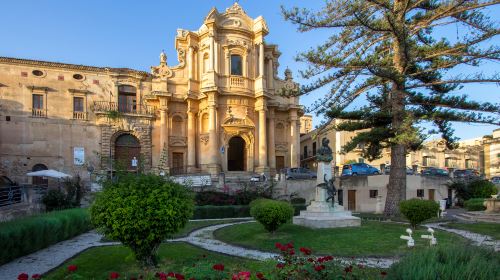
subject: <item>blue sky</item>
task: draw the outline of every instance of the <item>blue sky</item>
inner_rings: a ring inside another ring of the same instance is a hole
[[[233,0],[135,1],[97,1],[93,0],[79,1],[48,0],[44,1],[3,1],[0,22],[0,56],[23,58],[99,66],[124,67],[148,71],[150,66],[158,64],[158,56],[163,48],[167,54],[169,65],[177,64],[174,40],[177,28],[197,30],[210,9],[214,6],[220,11],[232,5]],[[280,5],[284,4],[288,7],[295,6],[320,7],[324,1],[312,0],[305,1],[275,0],[240,0],[240,4],[251,17],[263,16],[266,20],[271,32],[266,38],[266,42],[277,44],[282,54],[280,60],[280,77],[287,66],[293,71],[298,81],[305,82],[297,78],[298,70],[305,68],[293,60],[298,52],[319,44],[329,31],[323,31],[308,33],[298,33],[293,25],[284,21],[280,13]],[[460,92],[473,94],[475,99],[481,101],[500,102],[500,87],[496,85],[468,85]],[[456,135],[464,140],[488,134],[499,126],[471,124],[455,124]],[[327,90],[323,89],[301,99],[301,104],[308,105]],[[491,73],[500,70],[499,64],[488,63],[481,66],[481,70]],[[499,4],[487,12],[493,17],[500,18],[500,9]],[[456,36],[456,30],[452,32],[443,32],[444,36]],[[496,38],[492,43],[499,44],[500,40]],[[363,105],[361,100],[352,106]],[[319,117],[315,117],[315,124],[319,123]],[[467,72],[471,69],[458,69]]]

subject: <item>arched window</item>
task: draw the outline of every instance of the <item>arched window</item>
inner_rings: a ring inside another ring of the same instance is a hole
[[[202,115],[202,120],[201,118],[202,122],[201,127],[202,129],[202,133],[208,133],[209,125],[209,121],[208,114],[206,113]]]
[[[239,55],[233,55],[235,54],[231,55],[231,75],[243,76],[242,75],[242,57]]]
[[[184,136],[185,134],[183,118],[181,116],[177,115],[173,116],[172,120],[171,135],[174,136]]]
[[[136,110],[137,105],[136,88],[132,86],[126,85],[122,85],[118,87],[118,110],[121,112],[135,112]]]
[[[209,68],[209,57],[208,53],[204,53],[203,58],[203,73],[204,73],[208,72]]]
[[[32,177],[32,184],[36,186],[48,186],[48,179],[44,177],[40,177],[34,176],[36,177]],[[37,164],[33,166],[32,171],[35,172],[35,171],[48,170],[47,166],[43,164]]]

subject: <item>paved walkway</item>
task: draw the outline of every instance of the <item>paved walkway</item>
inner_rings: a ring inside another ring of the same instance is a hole
[[[496,252],[500,251],[500,241],[495,241],[491,236],[479,234],[464,230],[449,228],[442,225],[447,223],[433,223],[431,224],[426,224],[425,226],[445,231],[457,234],[473,242],[475,245],[489,247],[493,248]]]
[[[121,243],[117,242],[101,242],[102,236],[94,231],[91,231],[71,239],[61,242],[31,254],[14,260],[4,265],[0,266],[0,279],[3,280],[17,279],[18,275],[23,272],[31,275],[36,273],[43,274],[59,266],[68,259],[91,247],[117,245]],[[187,237],[170,240],[167,242],[186,242],[195,246],[211,251],[229,255],[258,260],[262,260],[276,258],[278,254],[249,249],[231,245],[215,239],[213,234],[215,230],[225,227],[241,223],[255,222],[253,221],[245,221],[241,222],[237,222],[210,226],[193,231]],[[444,227],[440,224],[427,224],[426,226],[454,233],[462,236],[472,241],[477,245],[492,246],[496,251],[500,251],[500,241],[494,241],[491,237],[462,230],[452,229]],[[371,267],[388,268],[398,259],[393,258],[339,258],[346,263],[356,263]]]

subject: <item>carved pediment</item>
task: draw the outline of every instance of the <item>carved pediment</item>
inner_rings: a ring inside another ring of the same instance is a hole
[[[241,127],[254,128],[255,126],[253,122],[253,121],[248,118],[239,118],[232,116],[225,118],[222,124],[223,127]]]

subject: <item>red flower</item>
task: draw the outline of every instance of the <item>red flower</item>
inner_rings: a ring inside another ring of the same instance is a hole
[[[167,274],[163,272],[158,272],[154,275],[161,280],[167,280]]]
[[[27,280],[29,279],[29,275],[25,273],[20,273],[22,274],[19,274],[17,279],[20,280]]]
[[[352,265],[351,265],[347,267],[345,267],[344,271],[347,273],[353,272],[352,271],[353,268]]]
[[[216,264],[211,267],[215,270],[219,271],[223,271],[224,269],[224,265],[222,264]]]
[[[242,271],[244,272],[240,272],[237,274],[232,275],[232,280],[249,280],[250,278],[250,274],[251,276],[250,272],[248,272]]]
[[[177,280],[184,280],[185,279],[184,275],[175,273],[174,275]]]
[[[284,267],[285,265],[283,263],[279,263],[275,266],[280,269]]]
[[[381,274],[382,277],[384,277],[388,274],[387,273],[386,271],[382,271]]]
[[[265,279],[263,273],[259,272],[257,272],[256,275],[257,278],[262,280]]]
[[[118,279],[120,277],[119,273],[115,272],[111,272],[109,275],[109,279]]]
[[[290,242],[287,244],[286,245],[289,249],[293,249],[294,247],[292,242]]]
[[[295,252],[292,248],[289,252],[290,255],[294,255],[295,253]]]
[[[69,272],[75,272],[76,271],[78,267],[75,265],[69,265],[67,268]]]
[[[308,258],[307,261],[310,262],[314,262],[314,259],[310,258]]]
[[[312,251],[311,250],[311,249],[303,247],[301,247],[300,250],[304,255],[310,255]]]
[[[33,274],[32,277],[32,279],[41,279],[41,275],[39,274]]]
[[[280,249],[282,248],[282,244],[278,242],[275,243],[275,248]]]
[[[318,272],[326,268],[325,267],[324,265],[318,265],[314,267],[315,271],[319,271]]]

